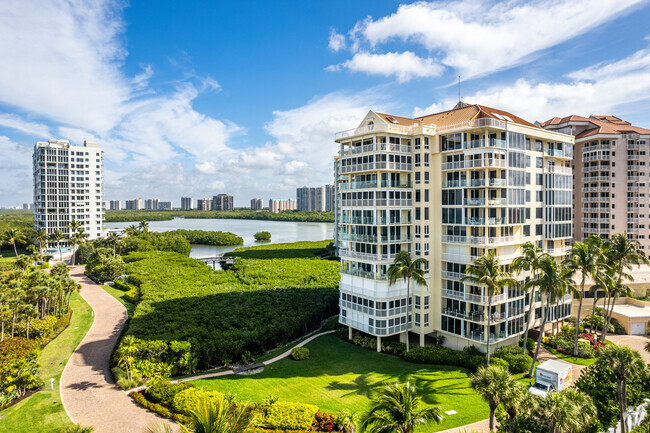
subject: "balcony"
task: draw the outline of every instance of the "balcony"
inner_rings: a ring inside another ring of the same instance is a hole
[[[412,127],[410,126],[399,125],[378,123],[379,124],[368,125],[357,128],[335,133],[335,140],[337,141],[356,136],[374,133],[377,132],[393,132],[395,133],[412,135]]]
[[[341,269],[341,273],[345,274],[359,277],[374,280],[388,280],[388,276],[383,273],[371,272],[353,268],[349,268],[347,269]]]
[[[503,217],[501,218],[491,217],[487,218],[473,217],[466,217],[465,220],[465,225],[473,225],[477,226],[490,225],[502,225],[507,224],[507,218]]]
[[[636,175],[629,175],[628,177],[627,175],[627,180],[630,181],[640,181],[641,179],[641,177]]]
[[[636,164],[630,164],[632,165],[628,165],[627,168],[628,171],[640,171],[640,165]]]
[[[457,263],[472,263],[481,256],[475,256],[460,254],[446,253],[442,253],[442,260],[445,261]]]
[[[372,163],[367,163],[343,166],[340,167],[340,173],[349,173],[358,172],[373,171],[384,170],[407,171],[412,171],[412,163],[386,162],[374,162]]]
[[[588,151],[603,150],[610,150],[610,145],[608,144],[597,144],[599,145],[585,146],[583,148],[583,153],[590,152]]]
[[[479,118],[471,120],[437,127],[437,132],[441,134],[450,132],[476,128],[491,128],[506,129],[506,122],[500,120],[489,118]]]
[[[610,187],[608,186],[604,186],[600,187],[584,187],[582,188],[582,192],[608,192],[610,191]]]
[[[483,139],[471,140],[467,142],[463,143],[463,149],[486,148],[491,148],[495,147],[500,148],[507,148],[507,144],[506,140],[496,139],[493,138],[489,139]]]
[[[387,143],[374,143],[369,145],[357,146],[343,149],[339,152],[340,156],[346,156],[370,152],[384,151],[391,152],[412,153],[412,147],[406,145]]]
[[[342,182],[338,185],[340,190],[364,189],[368,189],[373,188],[373,189],[382,188],[411,188],[412,184],[409,182],[400,182],[380,181],[382,182],[374,181],[355,181],[351,182]]]
[[[483,158],[481,159],[473,159],[465,161],[466,168],[504,168],[508,165],[505,159],[491,158]]]
[[[549,173],[564,174],[568,175],[572,174],[572,170],[571,167],[566,167],[554,165],[548,165],[546,169],[547,172]]]
[[[604,181],[606,182],[610,182],[612,177],[608,176],[584,176],[582,179],[583,183],[596,182]]]
[[[464,278],[466,274],[462,273],[455,272],[443,270],[442,273],[442,278],[445,279],[459,281],[463,278]]]
[[[545,155],[553,157],[562,158],[566,158],[571,159],[573,156],[572,148],[570,146],[566,151],[563,149],[551,149],[547,148],[545,151]]]
[[[639,143],[628,143],[627,145],[627,149],[630,150],[639,150],[641,148]]]
[[[478,304],[487,305],[489,301],[489,297],[487,296],[476,294],[472,294],[458,291],[448,290],[443,288],[441,293],[443,297],[467,301]],[[505,293],[492,296],[492,304],[495,304],[505,302],[507,298]]]
[[[360,234],[350,233],[343,231],[339,231],[338,234],[339,239],[349,241],[359,242],[366,243],[382,243],[404,243],[412,241],[412,237],[408,235],[392,235],[384,236],[376,235]]]
[[[631,228],[627,228],[627,233],[630,233],[635,234],[639,233],[639,228],[635,227]]]
[[[583,221],[585,223],[609,223],[611,219],[607,218],[583,218],[582,222]],[[629,217],[628,220],[629,222]]]
[[[388,254],[370,253],[360,252],[344,249],[340,249],[339,252],[341,258],[356,259],[370,261],[393,261],[396,254]]]
[[[583,172],[587,172],[602,171],[610,171],[612,167],[609,165],[598,165],[594,166],[583,167]]]
[[[583,208],[580,210],[584,213],[610,213],[610,208],[608,207],[591,207],[589,208]]]
[[[343,224],[366,225],[409,225],[412,221],[407,218],[398,219],[400,218],[384,218],[362,217],[355,217],[341,216],[339,223]]]
[[[485,199],[483,198],[466,198],[464,201],[464,205],[467,206],[484,206],[485,204]]]
[[[501,245],[505,244],[522,243],[522,237],[508,236],[500,237],[468,236],[442,235],[442,243],[452,243],[476,245]]]
[[[638,223],[640,222],[640,218],[636,217],[628,217],[627,219],[627,223]]]
[[[612,198],[608,197],[584,197],[583,196],[582,201],[586,203],[595,202],[610,202]]]
[[[610,229],[608,228],[605,229],[601,228],[586,228],[586,227],[581,230],[585,233],[594,234],[608,234],[610,233]]]
[[[413,201],[412,199],[352,199],[348,200],[341,200],[340,207],[412,207]]]

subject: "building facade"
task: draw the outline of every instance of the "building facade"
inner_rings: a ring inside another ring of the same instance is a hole
[[[68,226],[73,219],[79,221],[91,240],[102,236],[103,212],[102,208],[103,194],[103,149],[95,142],[85,140],[83,146],[71,146],[68,140],[50,140],[46,142],[37,142],[34,147],[33,160],[34,190],[34,230],[44,229],[49,233],[60,230],[67,235],[71,234]],[[60,245],[67,245],[66,240]]]
[[[332,185],[325,185],[325,211],[334,211],[336,206],[336,192],[335,185],[331,184]]]
[[[336,220],[336,243],[341,260],[340,303],[340,322],[356,329],[377,337],[379,346],[382,337],[399,334],[403,342],[409,333],[418,335],[422,346],[427,336],[443,335],[448,347],[459,348],[475,345],[485,350],[488,336],[495,345],[510,344],[519,339],[524,329],[529,305],[533,303],[534,323],[540,321],[542,312],[540,294],[527,295],[522,287],[528,273],[517,274],[519,284],[489,298],[484,287],[461,282],[466,269],[477,258],[492,250],[506,268],[521,252],[522,245],[529,240],[557,258],[564,256],[571,238],[571,212],[573,137],[545,130],[510,113],[484,106],[459,104],[452,110],[418,118],[404,118],[370,111],[357,128],[336,134],[340,150],[335,162],[337,199]],[[408,287],[404,280],[389,285],[387,272],[399,250],[409,251],[414,258],[425,258],[426,287]],[[551,309],[548,316],[551,321],[570,316],[571,297],[567,296]]]
[[[574,240],[582,240],[593,234],[609,239],[614,234],[626,231],[629,238],[638,240],[647,254],[650,252],[650,178],[650,130],[634,126],[614,116],[591,116],[587,118],[573,115],[563,118],[553,118],[540,125],[547,129],[573,135],[575,139],[575,148],[573,164],[574,172]]]
[[[159,208],[159,200],[157,199],[146,199],[145,202],[145,209],[148,210],[158,210]]]
[[[297,205],[296,200],[290,199],[269,199],[269,211],[276,213],[287,210],[297,210]]]
[[[211,210],[213,206],[213,202],[212,200],[208,198],[203,198],[205,199],[198,199],[197,202],[197,210],[202,210],[204,211]]]
[[[192,210],[193,208],[193,199],[190,197],[181,197],[181,210]]]
[[[125,209],[128,210],[141,210],[143,207],[141,198],[136,198],[138,199],[130,200],[126,200],[125,203]]]
[[[319,211],[321,212],[325,210],[325,187],[307,187],[305,186],[301,188],[297,188],[296,192],[297,196],[297,210],[302,211]]]
[[[230,195],[224,194],[219,194],[214,196],[212,200],[212,210],[221,211],[232,211],[234,208],[234,197]]]
[[[262,210],[263,208],[263,202],[261,198],[254,198],[252,199],[251,200],[251,210]]]
[[[119,200],[110,200],[109,205],[110,210],[121,210],[121,201]]]
[[[160,201],[158,204],[158,209],[161,210],[172,210],[173,208],[173,202],[169,201]]]

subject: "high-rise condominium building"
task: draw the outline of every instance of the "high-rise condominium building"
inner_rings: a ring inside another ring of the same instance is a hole
[[[85,140],[83,146],[71,146],[68,140],[50,140],[46,142],[39,142],[35,144],[33,157],[34,179],[34,230],[44,229],[49,233],[60,230],[67,235],[71,233],[67,226],[73,220],[79,221],[91,240],[101,237],[103,217],[102,203],[103,191],[103,149],[95,142]],[[65,241],[60,245],[66,245]]]
[[[634,126],[614,116],[596,116],[584,117],[572,115],[564,118],[552,118],[541,125],[547,129],[575,136],[574,169],[574,240],[581,240],[593,234],[608,238],[617,233],[627,232],[628,237],[639,241],[646,252],[650,252],[650,174],[650,130]]]
[[[173,207],[173,203],[170,201],[160,201],[158,204],[158,209],[161,210],[171,210]]]
[[[296,190],[297,196],[297,210],[302,211],[325,211],[325,187],[307,187],[305,186]]]
[[[190,197],[181,197],[181,210],[192,210],[193,208],[193,199]]]
[[[120,200],[111,200],[109,204],[110,210],[120,210],[121,208],[121,204]]]
[[[335,185],[331,184],[332,185],[325,185],[325,211],[334,211],[336,206],[336,192]]]
[[[263,203],[262,199],[258,198],[254,198],[252,199],[251,200],[251,209],[254,210],[262,210],[263,208]]]
[[[289,210],[296,210],[297,208],[296,200],[290,199],[269,199],[269,210],[274,213],[278,213],[282,211]]]
[[[356,129],[338,133],[335,138],[341,149],[335,161],[338,201],[336,215],[338,252],[341,258],[340,305],[340,322],[377,337],[379,345],[381,337],[399,334],[404,341],[408,332],[418,335],[420,344],[424,344],[426,335],[444,335],[447,346],[457,348],[476,345],[484,350],[488,338],[497,345],[515,343],[524,331],[528,307],[533,301],[534,323],[540,320],[542,312],[540,294],[527,296],[522,283],[531,276],[526,272],[516,275],[519,284],[491,297],[484,286],[461,282],[466,270],[478,257],[491,252],[507,267],[521,253],[524,242],[531,242],[557,258],[564,255],[571,237],[572,175],[573,137],[543,129],[508,112],[483,106],[459,103],[454,109],[418,118],[397,117],[370,111]],[[424,258],[426,286],[409,285],[401,280],[389,285],[388,270],[399,250],[406,250],[415,258]],[[553,305],[548,316],[551,321],[570,316],[572,300],[570,294]]]
[[[144,207],[142,205],[142,201],[141,197],[133,200],[126,200],[125,203],[125,209],[128,210],[140,210]]]
[[[146,199],[145,202],[145,209],[148,210],[158,210],[159,208],[159,200],[157,199]]]
[[[202,210],[204,211],[211,210],[213,205],[213,201],[212,200],[208,198],[203,198],[205,199],[198,199],[197,202],[197,210]]]
[[[223,211],[232,211],[234,208],[234,197],[226,194],[219,194],[214,196],[212,200],[212,210]]]

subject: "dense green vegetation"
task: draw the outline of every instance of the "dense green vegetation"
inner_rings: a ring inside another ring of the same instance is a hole
[[[320,255],[332,241],[330,240],[324,240],[322,241],[309,241],[289,243],[282,243],[259,246],[247,247],[239,248],[225,254],[226,255],[239,257],[243,259],[277,259],[281,258],[285,259],[300,258],[313,258]]]
[[[180,229],[171,231],[163,232],[168,235],[178,234],[182,236],[191,244],[196,244],[218,246],[224,246],[239,245],[243,244],[243,240],[241,237],[229,232],[197,230],[184,230]]]
[[[257,241],[267,241],[271,239],[271,233],[267,231],[261,231],[254,234],[254,239]]]
[[[371,394],[387,383],[397,380],[404,382],[409,379],[421,393],[423,402],[428,406],[441,406],[442,411],[455,410],[458,414],[445,417],[442,424],[425,426],[421,432],[438,431],[467,424],[486,418],[487,406],[471,388],[467,370],[458,367],[440,366],[425,366],[409,363],[397,357],[366,350],[344,342],[334,336],[322,336],[304,346],[310,350],[310,359],[299,362],[286,358],[267,366],[263,372],[250,376],[233,375],[192,381],[192,383],[203,389],[235,394],[240,401],[260,401],[272,394],[277,396],[280,401],[308,403],[318,406],[320,410],[330,413],[346,409],[359,413],[369,408]]]
[[[38,358],[40,366],[38,372],[39,376],[47,380],[54,377],[55,381],[54,389],[50,389],[49,384],[33,395],[6,409],[1,412],[0,433],[30,433],[34,431],[34,426],[38,426],[38,431],[45,433],[58,433],[61,428],[72,425],[62,405],[59,390],[59,384],[61,375],[69,357],[81,341],[92,324],[91,308],[77,293],[73,293],[71,299],[71,308],[74,312],[71,317],[69,325],[53,340],[45,346]]]
[[[10,230],[17,230],[25,234],[26,242],[17,242],[17,246],[19,249],[25,247],[34,236],[33,225],[33,211],[10,211],[2,210],[0,213],[0,250],[11,250],[11,255],[13,255],[13,245],[2,235],[6,233]],[[7,256],[4,251],[0,251],[0,254]]]
[[[264,253],[265,260],[239,260],[227,271],[214,271],[202,262],[169,252],[133,252],[124,257],[129,276],[125,289],[137,291],[139,300],[129,327],[128,334],[137,337],[134,350],[136,359],[166,364],[161,373],[177,374],[185,371],[182,359],[185,355],[171,349],[172,342],[189,342],[191,346],[189,353],[198,361],[198,368],[203,369],[239,361],[250,362],[255,356],[295,339],[319,327],[323,319],[337,313],[339,269],[338,263],[320,259],[316,254],[322,250],[323,242],[302,242],[294,244],[279,244],[243,249],[233,252],[242,257]]]
[[[196,210],[186,211],[175,210],[171,211],[133,210],[107,210],[105,216],[105,222],[125,222],[140,221],[144,220],[149,221],[162,221],[171,220],[176,217],[180,217],[192,219],[243,219],[262,220],[285,221],[308,222],[334,222],[334,212],[296,211],[286,211],[275,213],[268,211],[237,210],[231,211],[200,211]]]

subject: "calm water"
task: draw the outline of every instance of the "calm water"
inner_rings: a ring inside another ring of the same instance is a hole
[[[243,238],[245,247],[270,243],[278,243],[304,241],[315,241],[333,239],[333,223],[288,222],[229,219],[192,219],[176,218],[170,221],[149,221],[149,230],[159,232],[180,229],[194,230],[225,231],[234,233]],[[218,247],[199,245],[194,245],[190,256],[196,258],[216,256],[240,247],[236,246]],[[271,241],[262,243],[254,241],[253,235],[260,231],[267,231],[271,233]],[[121,229],[137,223],[133,222],[114,222],[112,223],[104,223],[104,227],[114,229]]]

